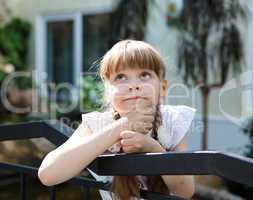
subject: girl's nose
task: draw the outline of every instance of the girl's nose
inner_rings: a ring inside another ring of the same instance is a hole
[[[140,91],[140,87],[138,86],[133,86],[135,87],[131,86],[129,87],[129,91],[132,91],[133,89],[133,88],[138,91],[139,89]]]

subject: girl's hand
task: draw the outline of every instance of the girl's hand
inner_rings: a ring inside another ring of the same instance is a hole
[[[120,143],[124,152],[127,153],[147,152],[163,152],[164,150],[163,148],[158,141],[147,135],[137,132],[127,130],[120,132]]]
[[[128,118],[128,122],[126,128],[125,126],[124,130],[129,130],[145,134],[149,132],[152,129],[154,120],[155,113],[155,109],[151,101],[147,100],[144,99],[139,101],[138,105],[135,110],[132,110],[126,113],[122,113],[121,115],[122,117],[126,117]]]

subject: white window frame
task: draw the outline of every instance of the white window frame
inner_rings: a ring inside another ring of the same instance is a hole
[[[243,115],[247,117],[250,116],[252,116],[253,112],[253,70],[253,51],[252,47],[253,43],[253,4],[249,3],[249,13],[250,11],[249,17],[248,36],[246,39],[247,41],[248,42],[244,41],[246,45],[245,51],[246,49],[246,59],[247,69],[250,70],[251,70],[251,74],[248,75],[250,85],[247,86],[247,88],[250,88],[243,94],[242,95],[242,103]]]
[[[73,20],[74,27],[73,31],[74,31],[73,35],[74,35],[73,39],[74,47],[73,54],[74,62],[73,85],[77,92],[79,91],[80,85],[80,81],[82,69],[82,53],[83,49],[82,42],[83,44],[82,37],[82,30],[83,32],[82,23],[82,12],[65,14],[53,15],[41,15],[37,16],[36,20],[35,41],[35,62],[37,75],[36,80],[39,87],[40,93],[42,96],[46,97],[48,96],[46,86],[45,84],[47,68],[46,63],[47,44],[46,39],[47,27],[47,23],[52,22],[71,20]],[[77,98],[78,98],[78,95],[73,95]]]

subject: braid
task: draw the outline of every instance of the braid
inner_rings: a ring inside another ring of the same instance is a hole
[[[114,176],[112,183],[110,187],[110,191],[115,193],[118,197],[122,197],[119,199],[129,199],[128,197],[133,196],[131,195],[140,196],[140,188],[138,188],[138,180],[136,176]],[[170,192],[166,185],[162,179],[161,176],[157,175],[158,176],[147,176],[147,183],[148,189],[154,192],[159,192],[170,195]],[[152,137],[156,140],[158,140],[158,129],[162,122],[160,107],[160,100],[156,106],[155,118],[153,124],[152,133]],[[113,120],[117,120],[121,118],[120,114],[114,109],[113,110]],[[123,151],[121,147],[120,152],[121,154]],[[121,185],[123,187],[117,187],[117,185]],[[112,197],[111,195],[112,199],[114,199],[113,195]],[[123,189],[125,191],[120,191]]]
[[[147,176],[147,182],[148,190],[152,191],[153,192],[158,192],[164,194],[170,195],[170,191],[167,186],[164,182],[161,176],[157,175],[155,176]],[[152,137],[156,140],[158,141],[158,129],[162,123],[162,117],[160,107],[160,101],[159,101],[156,107],[155,118],[153,124],[153,128]]]
[[[158,140],[158,136],[157,138],[158,133],[158,129],[159,127],[162,123],[161,114],[160,108],[160,104],[159,102],[156,106],[155,118],[153,124],[153,128],[152,137],[156,140]]]
[[[113,119],[116,120],[120,119],[121,117],[119,113],[115,110],[113,112]]]

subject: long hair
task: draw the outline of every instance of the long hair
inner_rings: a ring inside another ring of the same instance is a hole
[[[114,45],[104,56],[102,60],[101,59],[100,71],[99,71],[101,79],[105,82],[109,80],[111,72],[116,72],[121,69],[131,68],[135,68],[148,69],[152,70],[156,73],[160,80],[163,80],[165,77],[165,65],[159,52],[149,44],[145,42],[141,41],[131,40],[122,40]],[[140,197],[140,189],[138,184],[138,180],[136,176],[114,176],[113,180],[110,186],[110,190],[112,199],[129,200],[133,196]],[[169,190],[164,182],[161,177],[162,176],[156,175],[158,176],[147,176],[147,184],[148,190],[155,192],[159,192],[165,194],[169,194]],[[160,108],[160,102],[156,105],[156,109],[152,131],[153,129],[152,137],[157,140],[158,127],[162,124]],[[113,119],[117,120],[121,117],[119,113],[111,108],[110,108],[113,112]],[[105,103],[107,100],[106,91],[104,97]]]
[[[114,192],[115,196],[112,196],[112,199],[115,199],[115,197],[121,200],[128,200],[133,196],[140,197],[140,189],[138,186],[138,180],[136,176],[114,176],[110,189],[111,192]],[[147,176],[147,184],[148,190],[155,192],[158,192],[169,195],[171,193],[162,179],[161,176]],[[157,136],[158,128],[161,124],[162,120],[161,119],[161,113],[159,107],[159,103],[156,107],[155,119],[153,123],[153,132],[152,137],[157,140]],[[114,111],[114,120],[118,120],[120,118],[120,114],[116,111]]]

